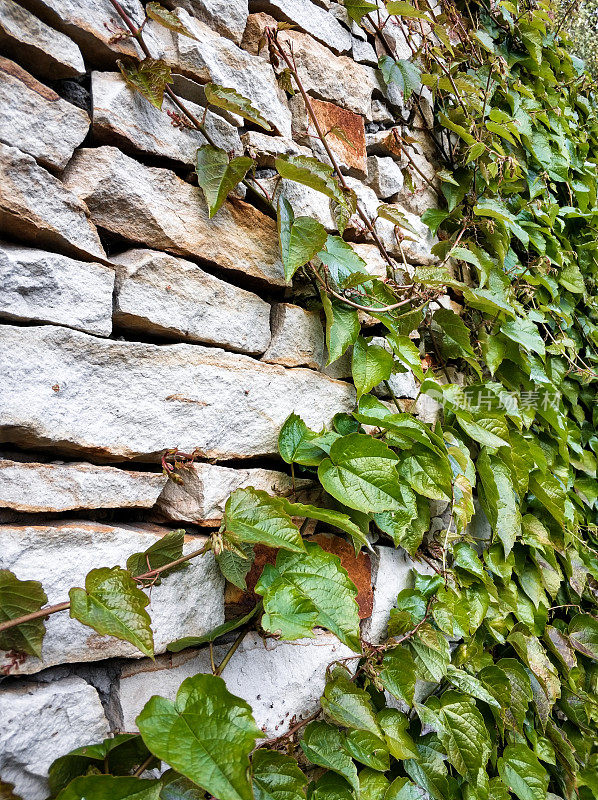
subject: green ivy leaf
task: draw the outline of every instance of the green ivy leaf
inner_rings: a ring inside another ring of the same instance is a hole
[[[326,319],[326,344],[328,352],[328,365],[332,364],[345,353],[349,346],[353,345],[357,339],[360,331],[360,324],[357,310],[349,307],[340,301],[330,298],[322,290],[321,297]]]
[[[168,10],[157,2],[149,2],[146,7],[146,12],[147,16],[157,22],[161,25],[175,32],[193,39],[196,38],[182,22],[176,13]]]
[[[316,783],[311,785],[310,800],[355,800],[355,796],[353,791],[346,779],[335,772],[328,770],[319,779]]]
[[[105,567],[93,570],[87,574],[84,588],[75,587],[69,590],[70,606],[70,616],[91,627],[102,635],[110,635],[131,643],[145,655],[153,658],[154,650],[150,616],[145,609],[149,602],[149,598],[137,585],[128,571],[117,566],[112,568]]]
[[[391,693],[395,698],[405,701],[409,706],[413,705],[416,678],[414,661],[411,652],[403,645],[385,651],[382,662],[382,669],[379,675],[380,680],[385,689]]]
[[[307,783],[307,779],[297,764],[296,759],[276,751],[261,748],[256,751],[252,759],[253,780],[254,796],[255,800],[302,800],[305,796],[305,787]]]
[[[418,521],[418,508],[417,497],[408,484],[400,483],[399,488],[403,498],[403,506],[398,510],[375,513],[374,518],[376,524],[381,530],[392,538],[395,546],[401,546],[413,556],[421,543],[424,532],[414,520]]]
[[[529,352],[535,352],[542,356],[545,356],[545,345],[539,333],[538,329],[532,320],[518,317],[513,320],[508,320],[501,325],[500,330],[505,336],[524,347]]]
[[[431,627],[428,623],[424,623],[410,640],[410,645],[413,651],[416,671],[416,675],[424,680],[439,683],[446,674],[447,668],[450,662],[450,652],[448,642],[444,635]]]
[[[482,701],[495,708],[500,709],[502,705],[498,701],[485,687],[479,679],[463,670],[458,669],[452,665],[448,665],[446,676],[450,683],[458,689]]]
[[[239,184],[253,164],[252,158],[239,156],[231,159],[225,151],[208,143],[197,149],[196,170],[199,185],[203,192],[208,206],[209,218],[212,218],[224,203],[228,194]]]
[[[261,627],[272,633],[280,633],[281,638],[292,640],[303,637],[314,637],[312,630],[316,624],[333,632],[345,644],[356,652],[360,652],[358,607],[356,601],[357,590],[349,578],[338,557],[321,549],[316,543],[305,542],[306,553],[301,554],[280,550],[277,556],[276,565],[266,565],[254,590],[264,598],[264,614]]]
[[[163,101],[164,92],[167,85],[173,82],[169,66],[165,62],[158,59],[147,58],[138,62],[132,59],[116,62],[128,86],[133,90],[138,92],[149,101],[152,105],[161,110]]]
[[[226,88],[220,85],[209,83],[203,87],[208,104],[224,109],[242,117],[258,125],[266,130],[272,130],[271,126],[258,110],[253,106],[249,100],[231,88]]]
[[[314,157],[298,155],[275,158],[275,166],[281,177],[308,186],[341,203],[345,203],[345,198],[335,177],[333,168]],[[318,250],[324,246],[326,239],[325,236]]]
[[[234,545],[234,549],[224,549],[215,555],[216,562],[224,578],[231,583],[244,591],[247,587],[246,578],[253,564],[255,555],[253,547],[247,543],[240,542]]]
[[[380,57],[378,63],[380,69],[384,80],[386,84],[395,83],[400,87],[406,101],[413,92],[418,90],[421,84],[421,72],[417,65],[410,61],[401,59],[395,60],[390,56],[386,55]]]
[[[369,548],[371,547],[366,535],[351,519],[349,515],[342,512],[331,509],[323,508],[319,508],[310,504],[296,503],[292,503],[285,498],[280,498],[280,502],[287,513],[294,517],[304,517],[324,522],[343,531],[351,536],[356,547],[363,545]]]
[[[366,0],[343,0],[345,7],[350,18],[354,20],[355,22],[360,23],[362,17],[372,11],[376,11],[378,7],[376,4],[370,2],[366,2]]]
[[[327,239],[327,232],[321,223],[307,216],[302,216],[295,218],[291,205],[285,198],[281,196],[278,203],[278,228],[280,245],[286,280],[290,281],[297,269],[304,265],[319,252]]]
[[[445,758],[440,752],[424,743],[417,742],[416,746],[418,753],[418,758],[405,761],[403,766],[405,771],[414,782],[428,793],[435,800],[447,800],[450,796]]]
[[[586,656],[593,659],[598,660],[598,619],[590,614],[578,614],[571,620],[568,630],[570,642],[577,651]]]
[[[339,287],[344,288],[372,280],[372,276],[367,272],[367,264],[350,245],[339,236],[328,235],[326,242],[325,249],[320,251],[318,255],[323,264],[327,266],[333,280]]]
[[[402,500],[396,468],[397,456],[382,442],[366,435],[355,433],[338,439],[331,447],[330,457],[322,462],[318,469],[318,477],[325,490],[343,504],[366,513],[397,509],[401,507]]]
[[[481,482],[482,491],[478,488],[480,503],[489,520],[494,532],[498,535],[508,556],[515,542],[521,535],[521,515],[517,498],[509,469],[499,457],[490,455],[485,448],[478,457],[476,465]]]
[[[91,775],[76,778],[58,795],[57,800],[160,800],[161,782],[153,780],[142,780],[132,777],[118,777],[110,775]]]
[[[278,446],[281,457],[289,464],[296,463],[307,466],[318,466],[328,453],[330,446],[329,444],[325,450],[323,446],[330,438],[330,445],[334,438],[311,430],[296,413],[292,413],[285,421],[279,433]]]
[[[376,735],[364,730],[351,730],[346,734],[345,746],[349,754],[356,760],[372,769],[384,772],[390,769],[390,762],[388,749],[383,741]]]
[[[441,308],[434,312],[433,318],[433,324],[438,326],[442,332],[443,336],[440,343],[443,354],[448,358],[466,357],[475,359],[475,355],[470,342],[470,332],[461,318],[454,312],[448,309]]]
[[[301,742],[301,747],[305,755],[311,763],[332,770],[342,776],[359,793],[359,784],[357,770],[354,763],[344,747],[344,737],[339,729],[327,723],[316,721],[308,724]]]
[[[375,770],[365,768],[360,771],[359,776],[359,794],[360,800],[384,800],[387,791],[389,786],[389,781],[386,776]]]
[[[413,740],[408,732],[409,720],[406,715],[396,709],[390,708],[386,708],[379,712],[377,716],[378,722],[383,731],[385,740],[388,748],[392,756],[399,760],[404,760],[412,758],[417,758],[418,754]]]
[[[199,787],[187,778],[178,774],[173,770],[169,770],[160,777],[162,787],[160,795],[160,800],[204,800],[205,796],[205,792]]]
[[[354,685],[345,669],[339,667],[333,671],[331,679],[327,682],[321,702],[322,708],[325,714],[329,719],[343,727],[366,731],[380,738],[382,736],[382,732],[376,720],[370,697],[366,691]]]
[[[146,704],[136,721],[144,741],[151,752],[188,778],[221,800],[253,800],[253,793],[249,778],[249,756],[258,738],[264,735],[255,723],[249,703],[229,693],[222,678],[207,674],[199,674],[182,681],[175,702],[159,696],[153,696]]]
[[[512,744],[507,746],[503,752],[503,756],[498,761],[498,771],[503,781],[520,800],[546,800],[549,779],[546,770],[542,767],[534,753],[524,744]]]
[[[372,344],[360,335],[354,345],[352,359],[352,374],[358,397],[368,392],[379,383],[389,378],[393,369],[393,358],[391,353],[380,345]]]
[[[167,646],[168,652],[178,652],[190,647],[197,647],[203,644],[214,642],[220,637],[249,623],[254,616],[261,610],[262,604],[260,602],[244,616],[227,621],[218,626],[202,636],[190,637],[186,637],[170,642]]]
[[[182,557],[185,532],[182,528],[164,535],[143,552],[133,554],[127,559],[126,566],[127,570],[135,577],[164,566]],[[179,569],[187,567],[187,562],[159,574],[161,578]]]
[[[40,610],[47,602],[47,596],[42,587],[41,583],[37,581],[21,581],[10,571],[6,569],[0,569],[0,622],[6,622]],[[23,652],[41,659],[42,644],[45,633],[45,626],[43,617],[14,627],[0,633],[0,650]]]
[[[415,492],[431,499],[450,502],[452,498],[452,471],[447,458],[415,444],[401,462],[398,471],[400,476],[404,478]]]
[[[263,544],[267,546],[281,548],[296,552],[304,552],[304,544],[299,531],[279,499],[271,496],[265,491],[249,487],[235,490],[229,497],[226,503],[223,524],[225,536],[235,542],[244,542],[252,544]]]
[[[421,800],[421,792],[415,784],[403,777],[398,777],[392,782],[385,795],[385,800]]]

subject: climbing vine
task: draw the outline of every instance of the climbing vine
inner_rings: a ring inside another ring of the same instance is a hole
[[[330,162],[296,155],[276,159],[278,176],[317,189],[332,201],[338,236],[260,188],[250,157],[229,158],[172,91],[167,64],[151,58],[142,34],[117,1],[110,0],[146,56],[120,64],[126,82],[159,108],[166,93],[189,125],[203,132],[207,142],[197,153],[197,179],[212,217],[239,182],[276,213],[285,276],[308,280],[324,312],[330,364],[351,351],[351,368],[359,402],[353,414],[337,414],[330,430],[312,431],[294,414],[280,430],[279,451],[293,472],[319,480],[321,502],[314,506],[247,487],[230,495],[220,530],[201,550],[182,556],[183,532],[173,532],[120,567],[94,569],[64,603],[49,607],[41,584],[0,572],[0,647],[40,656],[46,616],[64,611],[97,631],[132,642],[144,655],[154,655],[146,589],[211,549],[226,579],[244,589],[256,544],[278,549],[276,562],[265,566],[254,591],[263,599],[248,614],[201,637],[171,642],[170,651],[210,643],[238,628],[239,637],[213,673],[185,679],[175,701],[153,696],[137,719],[140,736],[124,734],[59,758],[50,770],[51,795],[64,800],[111,798],[215,798],[227,800],[360,800],[490,800],[598,797],[598,532],[597,432],[598,120],[593,86],[543,2],[455,2],[344,0],[348,13],[380,47],[380,75],[401,90],[406,111],[422,122],[431,101],[435,121],[430,131],[441,165],[434,180],[422,175],[400,122],[389,132],[390,144],[407,157],[406,179],[427,181],[439,200],[422,218],[436,240],[433,266],[410,266],[404,247],[414,233],[396,206],[382,204],[372,219],[344,178],[329,142],[344,132],[320,128],[283,30],[266,30],[266,44],[284,89],[299,93]],[[276,739],[265,741],[246,702],[230,694],[221,675],[247,628],[257,624],[264,634],[290,640],[313,635],[315,626],[330,630],[356,655],[330,666],[320,710]],[[337,557],[303,537],[296,518],[317,520],[346,534],[359,552],[376,533],[430,567],[399,594],[382,645],[361,639],[355,588]],[[230,88],[208,84],[206,100],[268,130],[268,123],[249,101]],[[416,401],[383,403],[371,390],[407,369],[421,382]],[[350,243],[360,237],[375,243],[388,270],[385,278],[375,277]],[[185,36],[193,35],[171,11],[149,2],[147,16]],[[442,405],[442,421],[427,425],[414,414],[424,399]],[[193,455],[172,451],[164,456],[164,469],[175,480]],[[385,342],[379,345],[361,332],[360,311],[375,319]],[[471,525],[475,495],[492,531],[481,539]],[[430,532],[430,501],[449,508],[444,529]],[[395,50],[397,24],[413,57],[403,61]],[[169,769],[159,778],[146,776],[161,763]]]

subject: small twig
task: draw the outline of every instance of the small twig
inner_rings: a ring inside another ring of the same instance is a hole
[[[154,755],[150,753],[150,754],[140,766],[134,772],[132,777],[139,778],[148,767],[151,762],[155,759]]]

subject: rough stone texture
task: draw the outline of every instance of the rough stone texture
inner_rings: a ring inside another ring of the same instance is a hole
[[[393,373],[388,380],[388,384],[392,393],[392,396],[384,383],[375,387],[374,391],[378,396],[385,397],[393,396],[399,398],[406,398],[415,399],[418,395],[419,389],[412,371],[408,370],[405,372],[397,373]]]
[[[71,676],[48,683],[23,682],[16,686],[0,689],[0,716],[2,723],[0,730],[0,771],[3,781],[13,783],[17,794],[28,800],[46,800],[49,790],[47,780],[48,769],[54,760],[76,748],[95,743],[108,736],[109,728],[97,691],[80,678]]]
[[[240,137],[246,153],[256,160],[258,166],[261,167],[273,168],[277,157],[285,155],[303,155],[312,156],[311,150],[298,144],[291,139],[283,137],[272,136],[255,131],[249,131]]]
[[[37,164],[32,157],[15,148],[0,143],[0,233],[5,233],[39,246],[46,246],[86,260],[107,259],[94,225],[90,221],[87,206],[73,193],[63,186],[61,182]]]
[[[130,37],[114,40],[115,35],[122,33],[125,27],[109,0],[42,0],[21,0],[22,4],[48,24],[67,35],[78,44],[85,58],[95,66],[114,65],[116,58],[122,55],[142,57],[141,53]],[[138,0],[121,0],[121,5],[136,24],[140,24],[144,16],[142,3]]]
[[[270,305],[254,294],[227,283],[207,273],[194,263],[152,250],[130,250],[112,259],[118,264],[114,308],[114,323],[120,327],[183,340],[203,342],[250,354],[262,354],[270,344]]]
[[[101,336],[109,336],[112,330],[112,297],[114,285],[114,270],[101,264],[76,260],[60,254],[0,242],[0,281],[2,288],[0,295],[0,318],[18,321],[47,322],[70,327]]]
[[[0,567],[13,571],[20,580],[40,580],[51,604],[65,601],[72,586],[84,586],[86,573],[99,566],[124,565],[131,554],[145,550],[170,529],[156,526],[112,526],[89,522],[74,521],[47,525],[30,526],[6,525],[0,527]],[[151,588],[151,604],[147,608],[152,620],[156,653],[164,652],[168,643],[177,637],[202,635],[224,621],[223,579],[211,552],[193,560],[188,567]],[[0,654],[0,668],[12,674],[29,674],[57,664],[95,661],[117,656],[140,658],[142,654],[131,644],[109,636],[102,636],[63,612],[48,617],[42,651],[42,661],[30,655],[11,667],[11,656],[4,653]],[[202,547],[205,537],[187,537],[182,551],[186,554]]]
[[[290,124],[291,118],[284,94],[278,86],[272,67],[262,59],[256,58],[227,39],[218,35],[206,25],[190,16],[184,9],[179,9],[179,17],[196,38],[179,35],[153,22],[147,26],[158,41],[160,56],[177,71],[201,83],[211,82],[232,88],[247,98],[282,135],[290,136]]]
[[[361,177],[365,177],[367,172],[365,128],[362,116],[332,103],[315,99],[311,100],[312,108],[321,129],[325,133],[329,132],[326,140],[339,165]],[[317,131],[308,114],[301,96],[297,94],[293,99],[291,105],[293,116],[293,133],[298,140],[311,147],[317,157],[329,164],[329,158],[321,142],[317,137]],[[338,128],[350,144],[332,131]]]
[[[251,12],[267,12],[277,19],[295,24],[304,31],[329,48],[338,55],[350,51],[352,44],[351,34],[333,15],[308,0],[250,0],[250,8]]]
[[[216,527],[220,525],[224,513],[225,503],[232,492],[240,488],[252,487],[273,494],[286,495],[292,490],[292,482],[290,476],[278,471],[260,468],[233,468],[207,463],[194,463],[188,467],[179,471],[180,483],[168,480],[157,502],[157,510],[160,515],[175,522],[190,522],[201,526]],[[310,481],[300,480],[295,482],[298,489],[304,489],[312,486]]]
[[[251,705],[257,724],[269,736],[283,735],[297,719],[305,718],[316,710],[324,688],[326,667],[335,660],[355,654],[339,642],[332,634],[322,633],[314,639],[301,639],[291,642],[264,640],[256,633],[252,632],[247,635],[227,666],[224,675],[228,689],[231,693],[244,699]],[[208,651],[188,651],[156,659],[155,664],[147,660],[124,667],[120,681],[120,696],[124,730],[135,730],[135,719],[149,698],[155,694],[173,699],[181,682],[190,676],[211,671]],[[216,661],[221,660],[228,649],[227,645],[214,647]],[[347,663],[354,665],[356,660]]]
[[[307,369],[289,370],[215,348],[181,344],[164,346],[99,339],[78,332],[52,326],[20,328],[0,325],[2,381],[0,410],[0,440],[27,446],[54,446],[65,452],[85,452],[107,460],[127,459],[158,460],[164,450],[177,446],[185,452],[197,448],[203,457],[227,459],[276,454],[279,428],[292,411],[302,416],[309,426],[316,429],[329,422],[336,412],[352,410],[355,396],[354,388]]]
[[[77,45],[69,38],[44,23],[13,0],[0,0],[0,48],[4,54],[14,59],[23,60],[31,71],[43,78],[53,80],[79,77],[85,73],[85,67],[81,53]]]
[[[120,145],[124,147],[194,165],[198,148],[205,144],[206,140],[200,132],[192,128],[175,126],[166,111],[178,111],[166,95],[162,111],[156,108],[137,92],[133,92],[126,84],[120,73],[104,73],[95,71],[92,76],[93,116],[93,134],[99,143]],[[218,147],[239,155],[242,149],[237,129],[220,116],[208,111],[205,121],[205,127]],[[202,120],[205,108],[188,100],[184,105],[198,118]]]
[[[296,216],[308,216],[317,220],[329,231],[336,231],[336,223],[332,215],[330,199],[318,190],[291,180],[273,177],[260,179],[260,183],[270,194],[276,206],[281,196],[287,199],[291,205]]]
[[[325,343],[323,326],[318,312],[310,312],[298,306],[286,303],[273,305],[271,315],[272,339],[266,352],[262,357],[262,361],[289,367],[298,367],[305,366],[314,369],[318,369],[322,367],[324,360]]]
[[[357,62],[369,65],[369,66],[378,67],[378,58],[375,49],[369,42],[353,35],[352,40],[352,48],[351,52],[353,59]]]
[[[365,640],[374,644],[384,641],[391,609],[395,607],[398,593],[404,589],[413,586],[412,570],[427,575],[433,574],[433,570],[425,564],[414,561],[403,549],[385,546],[374,546],[375,555],[372,560],[373,608],[371,617],[362,623],[362,635]]]
[[[368,175],[366,183],[370,186],[381,199],[388,199],[400,192],[403,187],[403,175],[399,166],[392,158],[388,157],[382,158],[375,156],[370,156],[367,160],[367,169]]]
[[[248,0],[178,0],[176,5],[183,8],[199,20],[208,25],[220,34],[233,40],[236,44],[240,44],[246,25],[248,14]]]
[[[64,100],[57,94],[9,59],[0,57],[0,140],[8,145],[17,147],[33,156],[44,166],[61,170],[65,167],[75,149],[84,139],[89,128],[90,120],[85,112]]]
[[[159,473],[130,471],[106,466],[100,466],[84,463],[43,463],[16,461],[0,458],[0,507],[31,513],[54,513],[72,510],[106,508],[151,508],[156,502],[167,480],[165,476]]]
[[[169,170],[144,166],[112,147],[102,147],[95,149],[82,149],[77,152],[65,172],[65,185],[87,203],[96,224],[127,239],[159,250],[164,249],[179,255],[196,257],[215,263],[221,268],[238,272],[277,285],[284,285],[284,275],[278,251],[278,239],[275,221],[241,201],[226,203],[210,221],[206,205],[200,190],[182,180]]]

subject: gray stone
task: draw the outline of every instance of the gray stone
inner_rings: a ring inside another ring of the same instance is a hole
[[[115,526],[83,521],[61,522],[51,525],[5,525],[0,528],[0,566],[13,572],[20,580],[40,580],[51,604],[66,601],[70,587],[85,585],[85,577],[90,570],[102,566],[124,565],[131,554],[144,551],[169,530],[155,526]],[[151,618],[156,653],[164,652],[168,643],[178,637],[203,635],[224,621],[224,582],[212,552],[192,560],[187,568],[153,586],[151,592],[151,604],[146,608]],[[30,674],[53,665],[80,662],[91,662],[113,657],[141,658],[141,654],[133,645],[113,637],[101,635],[64,613],[57,613],[47,619],[41,660],[30,655],[12,666],[10,654],[0,654],[0,667],[10,674]],[[182,553],[187,554],[202,548],[206,537],[186,537]]]
[[[251,487],[277,495],[288,495],[292,488],[292,480],[287,474],[273,470],[260,468],[231,468],[213,464],[196,462],[178,473],[182,483],[169,480],[158,500],[157,510],[163,517],[176,522],[191,522],[201,526],[218,527],[222,519],[226,502],[231,493],[237,489]],[[296,487],[300,489],[311,487],[311,481],[295,480]]]
[[[375,156],[369,156],[367,160],[368,174],[366,183],[372,188],[379,198],[386,200],[399,192],[403,187],[403,175],[400,168],[396,162],[390,157],[382,158]]]
[[[260,184],[268,191],[276,207],[280,196],[284,197],[292,206],[295,216],[306,216],[314,218],[319,222],[329,231],[336,231],[336,223],[332,215],[330,199],[318,190],[297,182],[287,179],[280,179],[276,177],[260,179]]]
[[[254,631],[246,636],[226,667],[223,676],[231,693],[246,700],[251,705],[257,725],[270,737],[283,735],[295,722],[317,711],[325,684],[326,667],[337,659],[356,655],[331,634],[319,634],[313,639],[301,639],[289,642],[263,638]],[[125,730],[136,730],[135,719],[149,698],[156,694],[173,699],[182,681],[186,678],[199,673],[211,672],[208,651],[189,651],[156,659],[155,664],[147,660],[124,667],[120,681],[120,699]],[[217,663],[226,653],[228,645],[214,648]],[[355,666],[358,660],[345,662]]]
[[[291,155],[301,155],[312,156],[311,150],[298,144],[292,139],[282,137],[272,136],[255,131],[249,131],[241,136],[241,140],[246,152],[254,159],[259,167],[273,168],[275,165],[275,159],[280,156]]]
[[[161,57],[177,71],[201,83],[210,82],[232,88],[251,101],[267,120],[281,135],[290,136],[290,124],[291,118],[284,94],[278,86],[274,72],[269,63],[246,52],[226,38],[220,36],[206,25],[190,16],[184,9],[178,9],[179,17],[195,38],[177,34],[155,23],[147,25],[158,42]]]
[[[0,48],[4,54],[11,58],[24,61],[33,73],[43,78],[53,80],[79,77],[85,73],[85,67],[81,53],[77,45],[68,37],[47,25],[13,0],[0,0]]]
[[[248,14],[248,0],[178,0],[177,5],[183,8],[202,22],[208,25],[222,35],[233,40],[236,44],[240,44],[246,25]]]
[[[23,682],[0,691],[0,716],[2,723],[0,730],[0,772],[3,780],[14,784],[16,794],[28,800],[46,800],[49,790],[47,778],[49,768],[54,760],[76,748],[101,741],[109,735],[109,727],[97,691],[80,677],[70,676],[49,683]]]
[[[324,361],[325,344],[323,327],[319,312],[310,312],[298,306],[286,303],[273,304],[271,317],[272,339],[268,348],[261,360],[288,367],[298,367],[305,366],[315,369],[321,368]]]
[[[40,463],[0,459],[0,507],[31,513],[57,513],[73,510],[105,508],[151,508],[156,502],[167,480],[161,473],[138,472],[84,463],[66,463],[62,462]]]
[[[34,158],[15,148],[0,144],[0,234],[5,233],[38,246],[46,246],[86,260],[107,259],[94,225],[90,222],[88,208],[74,193],[65,188],[61,182],[37,164]]]
[[[355,61],[375,67],[378,67],[378,58],[374,47],[367,41],[354,35],[352,38],[352,56]]]
[[[193,128],[175,125],[166,111],[175,112],[184,118],[166,95],[162,111],[156,108],[137,92],[133,92],[126,84],[120,73],[109,73],[93,72],[92,77],[93,115],[94,136],[99,143],[120,145],[189,164],[195,165],[197,149],[206,143],[204,136]],[[225,150],[238,154],[242,151],[238,130],[220,116],[208,110],[205,121],[205,127],[215,144]],[[205,109],[187,100],[185,105],[198,119],[202,120]]]
[[[58,94],[40,82],[14,62],[0,56],[0,141],[10,146],[14,146],[36,158],[43,166],[62,170],[70,159],[74,150],[85,139],[90,123],[88,115],[82,110],[60,98]]]
[[[155,345],[99,339],[63,327],[23,327],[0,326],[2,380],[0,410],[0,441],[35,447],[53,445],[64,452],[88,453],[108,461],[131,459],[157,461],[165,450],[176,447],[186,451],[196,448],[204,458],[228,459],[277,454],[278,430],[291,412],[301,415],[310,427],[317,428],[329,423],[336,412],[353,410],[355,394],[353,387],[306,369],[288,370],[280,366],[261,363],[249,357],[199,345]]]
[[[398,593],[404,589],[413,586],[412,569],[424,575],[434,574],[432,569],[428,565],[414,561],[404,549],[385,546],[375,546],[372,561],[372,582],[374,595],[372,616],[362,623],[362,635],[365,640],[374,644],[378,644],[385,640],[387,627],[391,609],[395,607]]]
[[[227,283],[207,273],[195,264],[166,254],[150,250],[130,250],[112,259],[118,264],[113,322],[120,327],[191,341],[203,342],[250,354],[262,354],[270,344],[270,305],[253,293]]]
[[[352,43],[351,35],[347,28],[338,21],[333,14],[319,7],[309,0],[251,0],[249,9],[253,12],[267,12],[277,19],[295,24],[301,29],[329,48],[338,55],[350,51]]]
[[[376,99],[372,99],[372,121],[385,124],[390,123],[394,123],[395,119],[394,115],[390,113],[388,108],[383,101]]]
[[[77,260],[55,253],[0,242],[0,281],[2,285],[0,296],[0,319],[45,322],[70,327],[101,336],[109,336],[112,330],[112,297],[114,285],[114,270],[102,264]]]
[[[113,66],[117,57],[122,55],[143,57],[140,49],[134,42],[131,36],[125,37],[118,35],[125,32],[125,25],[109,0],[23,0],[23,5],[50,25],[68,36],[78,44],[85,57],[95,66]],[[143,6],[139,0],[121,0],[121,5],[137,25],[141,24],[145,16]]]
[[[177,255],[192,256],[214,263],[222,268],[277,285],[285,285],[284,274],[280,259],[276,223],[253,207],[240,201],[227,203],[209,220],[205,200],[199,188],[186,183],[169,170],[144,166],[112,146],[93,149],[82,149],[77,152],[65,172],[65,185],[87,203],[96,224],[129,240],[159,250],[166,250]]]

